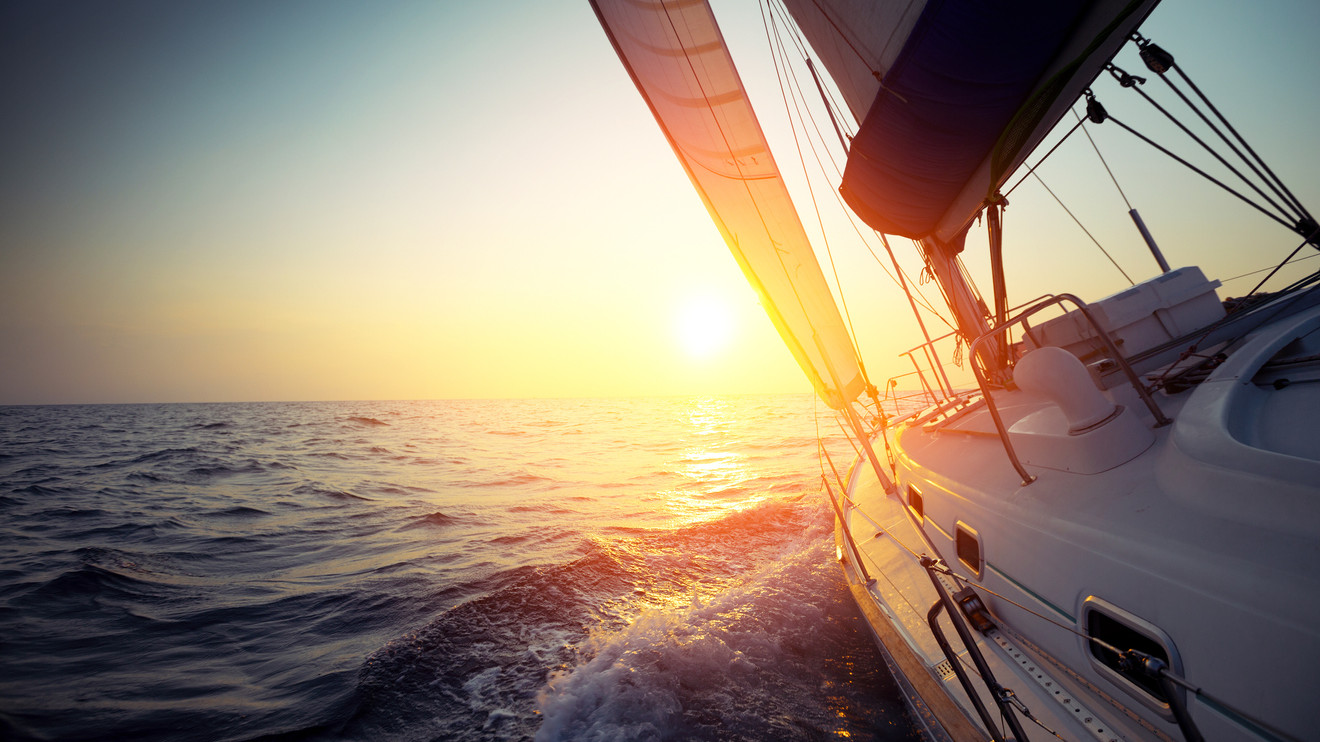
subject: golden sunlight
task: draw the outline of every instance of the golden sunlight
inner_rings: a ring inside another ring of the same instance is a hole
[[[675,324],[675,333],[680,344],[689,357],[696,359],[705,359],[728,346],[733,334],[734,324],[734,314],[727,301],[708,295],[689,297],[679,311]]]

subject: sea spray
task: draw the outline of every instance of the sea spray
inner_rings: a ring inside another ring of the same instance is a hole
[[[906,731],[906,720],[892,703],[868,706],[865,698],[850,698],[839,686],[853,678],[838,676],[845,667],[848,674],[868,675],[867,684],[884,681],[879,664],[857,665],[855,656],[843,663],[852,615],[838,609],[841,584],[830,572],[827,547],[816,541],[778,559],[703,603],[696,599],[682,607],[648,609],[623,629],[594,631],[580,651],[585,660],[571,669],[555,672],[536,701],[545,719],[535,737],[538,742],[559,742],[563,740],[764,739],[816,739],[839,736],[881,739],[875,734],[858,733],[857,721],[876,717],[880,707],[897,717],[896,731]],[[833,704],[825,709],[806,701],[824,691],[832,694]]]

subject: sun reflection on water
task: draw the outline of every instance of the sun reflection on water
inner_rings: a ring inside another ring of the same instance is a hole
[[[723,519],[735,513],[747,510],[767,500],[766,493],[747,491],[743,485],[757,476],[749,465],[745,453],[729,449],[731,441],[740,438],[733,431],[739,424],[736,407],[726,399],[702,398],[693,401],[687,411],[689,430],[683,441],[685,445],[680,455],[678,473],[688,480],[688,487],[667,493],[666,503],[678,526],[690,525]]]

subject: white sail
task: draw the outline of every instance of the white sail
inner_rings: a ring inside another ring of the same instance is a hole
[[[880,80],[893,65],[927,4],[926,0],[880,3],[868,0],[785,0],[785,5],[837,86],[856,122],[862,122],[880,90]]]
[[[779,332],[822,399],[837,410],[856,398],[867,387],[854,347],[784,184],[715,20],[705,0],[591,0],[598,17],[733,254]]]

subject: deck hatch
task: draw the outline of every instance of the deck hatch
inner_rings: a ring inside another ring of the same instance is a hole
[[[958,560],[975,574],[977,578],[981,577],[984,565],[984,561],[979,536],[974,529],[959,520],[955,527],[955,549]]]

